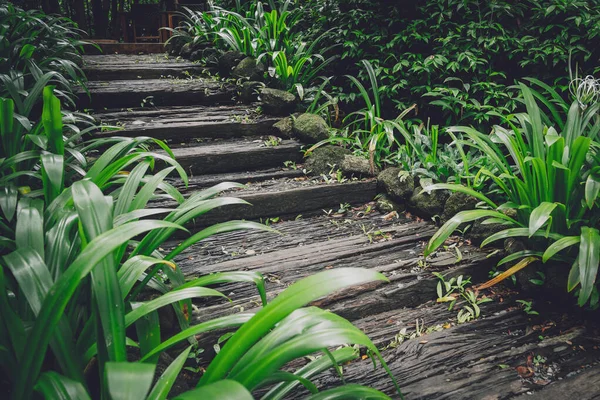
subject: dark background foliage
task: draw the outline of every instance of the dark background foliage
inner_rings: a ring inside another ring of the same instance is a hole
[[[509,1],[443,0],[426,1],[311,0],[303,9],[309,18],[305,19],[305,28],[313,36],[330,29],[332,39],[342,47],[340,60],[335,66],[336,75],[347,74],[365,77],[358,61],[367,58],[374,66],[381,86],[380,91],[386,112],[392,115],[416,102],[420,105],[421,112],[442,122],[455,123],[465,119],[474,119],[478,122],[485,122],[491,117],[486,113],[499,107],[512,111],[516,103],[507,87],[524,77],[534,76],[565,91],[568,80],[569,54],[585,73],[593,73],[600,58],[600,49],[595,45],[600,31],[600,3],[589,1],[535,0]],[[353,100],[355,95],[338,79],[339,90],[342,99]],[[433,100],[436,111],[428,107]]]

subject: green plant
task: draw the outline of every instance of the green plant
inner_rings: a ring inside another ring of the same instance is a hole
[[[251,397],[250,392],[267,383],[276,384],[266,398],[279,398],[300,384],[316,390],[309,380],[315,373],[357,357],[358,353],[344,349],[330,351],[326,348],[347,343],[363,344],[389,370],[375,346],[365,335],[343,318],[317,308],[301,308],[318,298],[349,286],[387,278],[374,271],[346,267],[324,272],[295,283],[267,304],[263,277],[255,272],[225,272],[203,276],[187,281],[173,259],[192,244],[218,233],[242,229],[271,230],[264,225],[245,221],[231,221],[204,228],[185,239],[175,248],[166,253],[161,246],[178,231],[185,231],[184,224],[216,207],[247,202],[229,197],[215,197],[219,192],[241,185],[226,183],[191,194],[187,199],[164,179],[175,171],[187,183],[187,176],[164,145],[165,155],[147,151],[144,138],[97,139],[83,146],[82,155],[116,141],[83,170],[83,180],[65,182],[63,127],[59,101],[50,90],[46,91],[43,131],[50,145],[41,154],[42,177],[39,191],[2,199],[2,242],[9,251],[0,258],[0,343],[1,367],[10,385],[10,396],[15,399],[30,399],[36,391],[46,398],[60,397],[65,393],[74,398],[165,399],[192,349],[195,335],[219,329],[237,329],[209,365],[195,390],[182,394],[179,398],[195,398],[207,393],[226,392],[236,398]],[[255,283],[264,307],[255,314],[239,313],[189,326],[193,298],[204,297],[227,298],[224,294],[207,286],[232,282]],[[157,310],[168,306],[173,309],[182,330],[163,341]],[[278,370],[287,362],[322,350],[325,355],[295,372],[303,378],[290,380],[290,373]],[[187,346],[153,383],[160,353],[186,341]],[[147,208],[148,202],[158,196],[173,200],[175,207]],[[374,390],[353,386],[345,386],[333,390],[340,394]],[[140,361],[128,361],[127,347],[139,348]],[[14,124],[8,111],[0,114],[0,127]],[[152,174],[148,174],[159,160],[168,166]],[[136,339],[132,339],[130,327],[135,327]],[[131,381],[136,381],[136,391],[131,391]],[[327,396],[327,391],[314,396]]]
[[[526,314],[531,315],[539,315],[539,313],[533,309],[532,301],[521,300],[517,300],[515,301],[523,306],[523,310]]]
[[[85,76],[80,67],[82,63],[81,52],[84,44],[89,44],[80,39],[80,32],[73,22],[67,18],[46,15],[40,11],[35,10],[25,11],[9,3],[0,4],[0,83],[0,97],[12,98],[20,115],[27,118],[35,105],[40,103],[43,87],[50,84],[58,86],[57,95],[73,106],[75,96],[74,91],[75,85],[85,85]]]
[[[492,181],[498,193],[493,195],[504,204],[464,186],[447,184],[430,185],[429,190],[448,189],[463,192],[476,198],[485,204],[486,209],[461,212],[449,220],[431,239],[425,251],[426,256],[439,247],[460,224],[483,218],[489,222],[504,223],[507,228],[485,239],[482,245],[511,237],[519,237],[526,241],[528,249],[514,253],[501,260],[499,265],[519,260],[519,262],[487,283],[484,287],[497,283],[539,260],[546,262],[550,260],[571,263],[568,286],[569,292],[579,286],[578,302],[582,307],[589,301],[592,306],[598,305],[599,293],[595,284],[600,260],[600,234],[597,227],[599,219],[600,167],[597,138],[600,127],[599,105],[593,101],[595,96],[579,96],[569,107],[555,91],[550,90],[552,101],[520,83],[527,113],[509,115],[506,120],[511,129],[495,126],[493,136],[485,135],[470,127],[452,127],[449,131],[465,133],[471,140],[471,145],[488,155],[490,166],[480,170],[478,174]],[[550,111],[549,115],[540,110],[537,99]],[[555,104],[566,111],[566,119],[562,120],[561,113]]]
[[[433,274],[439,279],[436,290],[438,295],[437,302],[442,303],[449,302],[448,310],[452,310],[460,298],[466,302],[458,312],[457,317],[458,323],[464,323],[480,317],[481,311],[479,306],[484,303],[492,301],[492,299],[485,297],[479,298],[477,293],[466,288],[471,282],[469,277],[463,278],[463,276],[453,277],[447,281],[440,273],[434,272]]]

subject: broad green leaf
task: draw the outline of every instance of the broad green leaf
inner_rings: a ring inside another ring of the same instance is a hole
[[[567,236],[559,239],[554,242],[549,246],[548,246],[543,255],[542,259],[544,263],[551,259],[554,255],[563,250],[576,244],[580,243],[581,238],[578,236]]]
[[[172,400],[191,400],[208,399],[231,400],[254,400],[254,399],[250,392],[241,384],[233,380],[224,379],[184,393],[177,396]]]
[[[264,224],[248,221],[228,221],[226,222],[216,224],[204,229],[188,238],[166,256],[165,259],[170,260],[172,259],[190,246],[198,242],[216,234],[240,230],[251,230],[249,229],[261,230],[276,233],[278,232]]]
[[[82,400],[92,400],[82,383],[72,380],[53,371],[43,373],[35,386],[35,390],[39,392],[45,399],[60,400],[71,400],[75,399]]]
[[[388,281],[382,274],[369,270],[357,268],[339,268],[322,272],[303,279],[293,284],[285,290],[270,303],[262,309],[249,321],[240,328],[213,360],[199,382],[199,386],[203,386],[224,378],[228,372],[240,358],[249,349],[274,326],[295,310],[319,298],[335,291],[351,286],[369,282],[375,280]]]
[[[212,274],[186,282],[186,283],[178,287],[177,290],[189,287],[200,286],[207,286],[215,284],[238,282],[248,282],[253,283],[257,286],[263,307],[267,304],[266,292],[264,282],[264,277],[259,273],[255,271],[234,271],[230,272],[221,272]]]
[[[106,377],[106,384],[112,400],[135,400],[144,399],[150,390],[152,383],[156,366],[153,364],[134,362],[108,362],[105,369]]]
[[[102,330],[107,357],[107,361],[121,362],[127,359],[125,340],[125,326],[124,319],[125,307],[121,293],[116,271],[117,265],[113,255],[109,254],[91,271],[92,277],[92,285],[96,310],[98,314],[97,328]],[[83,236],[84,243],[90,242],[103,233],[111,229],[113,220],[112,213],[113,209],[112,198],[106,198],[97,186],[89,180],[81,180],[72,186],[73,199],[80,221],[80,231]],[[103,349],[99,349],[99,355],[103,354]]]
[[[52,278],[44,262],[38,253],[31,248],[25,247],[3,257],[4,261],[14,276],[34,315],[38,316],[45,300],[53,284]],[[53,352],[62,370],[70,378],[80,382],[84,382],[81,365],[76,353],[73,334],[67,320],[63,318],[58,324],[56,334],[52,335],[50,342]]]
[[[236,328],[250,320],[255,314],[241,313],[213,319],[190,327],[184,330],[168,339],[144,356],[140,361],[143,362],[154,355],[166,350],[171,347],[195,335],[214,330],[228,328]]]
[[[520,224],[516,221],[502,213],[497,211],[487,210],[471,210],[460,212],[445,223],[433,236],[430,240],[424,252],[424,257],[429,255],[443,244],[461,224],[483,218],[487,217],[498,218],[514,224],[515,225],[520,226]]]
[[[600,176],[594,174],[590,174],[587,179],[585,185],[585,200],[587,205],[589,209],[592,209],[594,204],[596,201],[600,192]]]
[[[220,292],[213,289],[198,287],[192,287],[173,291],[144,303],[132,303],[133,310],[125,315],[125,326],[128,326],[144,315],[157,309],[177,301],[198,297],[214,296],[227,298],[226,296]]]
[[[588,301],[592,293],[597,276],[600,260],[600,233],[598,229],[583,226],[581,229],[581,237],[578,260],[578,266],[580,273],[580,278],[581,288],[578,299],[578,303],[581,307]]]
[[[54,154],[64,156],[63,126],[60,101],[53,93],[54,88],[51,86],[46,86],[43,90],[43,96],[44,100],[43,104],[42,119],[45,133],[48,138],[48,151]]]
[[[352,360],[358,358],[358,353],[353,347],[346,347],[336,350],[331,353],[333,358],[325,356],[320,357],[310,362],[303,367],[294,372],[295,375],[308,379],[332,367],[336,364],[338,365]],[[263,400],[281,400],[296,387],[300,384],[297,381],[295,382],[282,383],[274,387],[262,397]]]
[[[307,397],[307,400],[380,400],[391,400],[391,398],[383,393],[374,389],[355,384],[347,384],[337,388],[327,390]]]
[[[13,390],[13,397],[19,399],[29,399],[44,360],[39,355],[45,353],[49,340],[73,295],[81,282],[102,259],[119,247],[134,237],[149,230],[170,227],[182,228],[165,221],[144,220],[125,224],[102,234],[89,243],[64,273],[54,284],[45,299],[39,315],[27,338],[28,345],[23,353],[18,378]]]
[[[557,203],[542,202],[539,206],[532,210],[529,220],[529,237],[531,237],[547,222],[551,219],[551,215],[554,210],[557,206]]]

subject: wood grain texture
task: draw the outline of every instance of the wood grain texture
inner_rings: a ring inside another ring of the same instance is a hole
[[[90,108],[101,110],[105,108],[113,108],[140,107],[144,99],[152,98],[152,104],[148,103],[148,107],[156,106],[214,104],[231,104],[235,88],[229,85],[212,80],[196,79],[192,81],[176,81],[169,79],[145,79],[139,80],[91,81],[87,84],[91,99],[83,90],[79,91],[78,100],[79,109]]]
[[[94,117],[103,124],[120,126],[124,129],[116,132],[98,132],[98,136],[150,136],[160,139],[178,141],[185,141],[197,138],[229,138],[270,134],[272,130],[272,125],[280,119],[256,113],[257,104],[248,106],[228,105],[207,107],[207,106],[181,106],[153,108],[140,108],[138,103],[138,107],[125,110],[115,110],[95,112]]]

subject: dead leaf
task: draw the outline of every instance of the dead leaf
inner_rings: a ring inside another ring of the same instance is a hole
[[[518,366],[517,368],[516,366],[517,373],[523,378],[529,378],[533,376],[534,375],[534,371],[532,369],[525,366]]]

